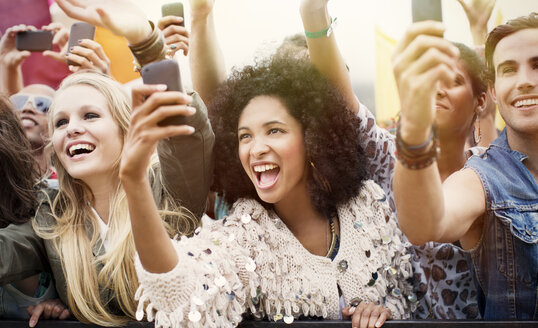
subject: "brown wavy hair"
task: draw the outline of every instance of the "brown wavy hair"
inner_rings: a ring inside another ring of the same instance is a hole
[[[4,96],[0,96],[0,182],[0,225],[1,229],[12,223],[17,224],[21,224],[26,222],[34,216],[35,208],[37,204],[35,186],[39,178],[39,174],[37,170],[37,164],[33,156],[31,148],[20,120],[15,112],[14,108],[8,99]]]
[[[339,204],[345,202],[358,193],[366,176],[366,158],[360,145],[360,119],[354,115],[340,94],[307,60],[294,58],[290,56],[277,56],[270,59],[258,61],[255,65],[246,67],[240,71],[234,71],[229,79],[219,89],[209,107],[210,118],[215,132],[215,169],[213,189],[219,193],[230,204],[241,198],[253,198],[268,207],[258,196],[252,183],[243,169],[238,154],[238,141],[237,132],[239,116],[252,98],[264,95],[276,97],[285,105],[289,112],[303,127],[307,160],[315,165],[314,171],[307,162],[309,169],[307,185],[310,196],[318,211],[326,215],[331,215]],[[321,181],[327,181],[330,185],[329,191]]]

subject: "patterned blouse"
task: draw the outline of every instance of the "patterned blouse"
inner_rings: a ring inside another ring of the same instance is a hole
[[[415,246],[412,264],[414,272],[414,285],[416,297],[416,310],[413,316],[418,319],[479,319],[480,315],[478,309],[476,297],[476,291],[471,270],[470,260],[466,252],[453,244],[444,244],[429,242],[422,246]],[[375,118],[365,105],[360,104],[358,114],[361,120],[362,144],[366,155],[369,160],[368,168],[369,178],[373,180],[380,185],[387,195],[390,207],[395,210],[394,198],[392,188],[393,175],[395,164],[395,137],[386,130],[377,126]]]

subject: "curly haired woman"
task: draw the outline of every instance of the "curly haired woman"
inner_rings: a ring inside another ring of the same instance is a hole
[[[130,146],[122,159],[120,174],[128,199],[135,242],[139,256],[136,266],[140,281],[138,317],[142,318],[144,307],[149,320],[155,319],[158,327],[201,326],[230,327],[241,321],[246,311],[259,318],[292,322],[295,318],[318,317],[337,319],[361,312],[361,327],[382,325],[387,318],[409,318],[407,296],[412,290],[406,280],[412,274],[409,259],[384,194],[380,187],[365,178],[357,119],[346,107],[345,102],[324,78],[308,62],[287,58],[258,63],[235,73],[213,98],[211,113],[216,136],[215,153],[215,189],[225,193],[226,201],[235,202],[229,217],[197,231],[192,238],[170,241],[156,211],[148,179],[142,174],[148,154],[143,145]]]

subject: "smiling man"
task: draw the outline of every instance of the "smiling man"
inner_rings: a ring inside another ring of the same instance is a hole
[[[417,62],[424,65],[414,79],[432,82],[414,86],[409,93],[401,93],[402,113],[398,138],[398,151],[401,156],[397,163],[394,180],[394,189],[400,226],[411,242],[421,244],[431,240],[439,242],[460,241],[463,248],[469,250],[473,263],[474,278],[477,284],[479,307],[485,320],[538,320],[537,284],[538,260],[538,186],[536,182],[538,175],[538,14],[534,13],[527,16],[518,18],[496,28],[490,34],[486,43],[486,58],[492,79],[489,87],[507,127],[482,156],[472,156],[463,169],[453,174],[442,184],[438,171],[429,159],[436,159],[435,135],[431,126],[434,117],[431,108],[436,83],[452,76],[446,68],[457,56],[442,38],[429,36],[422,39],[425,47],[416,47],[423,52],[416,55]],[[407,86],[402,73],[397,78],[399,88]],[[436,49],[435,57],[428,49]]]
[[[38,163],[41,175],[48,177],[52,174],[51,170],[50,155],[45,148],[49,136],[48,129],[47,113],[51,104],[55,91],[49,86],[38,84],[34,84],[25,87],[19,92],[9,98],[14,105],[21,120],[27,136],[29,140],[34,153],[34,157]]]

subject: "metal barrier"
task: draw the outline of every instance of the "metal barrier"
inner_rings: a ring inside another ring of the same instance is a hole
[[[427,321],[426,320],[416,321],[408,320],[410,321],[387,321],[383,327],[388,328],[487,328],[491,327],[494,328],[538,328],[538,321],[473,321],[449,320]],[[240,324],[238,328],[326,328],[351,328],[351,321],[326,321],[296,321],[292,324],[279,323],[263,321],[245,321]],[[101,326],[83,324],[77,321],[66,321],[40,320],[36,328],[98,328]],[[0,328],[28,328],[28,321],[20,321],[0,320]],[[129,328],[151,328],[155,325],[151,323],[130,322],[127,326]]]

